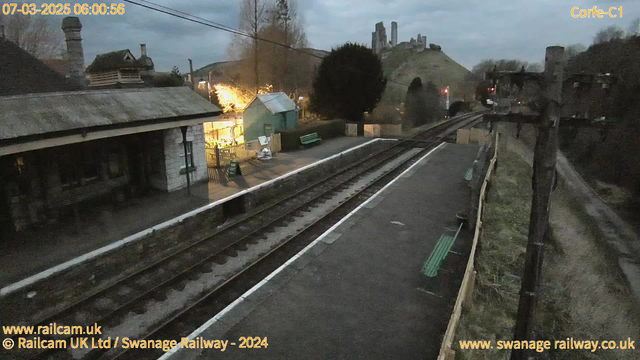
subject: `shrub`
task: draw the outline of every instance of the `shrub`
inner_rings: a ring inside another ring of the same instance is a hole
[[[296,129],[284,130],[278,130],[281,135],[282,149],[284,151],[291,151],[299,149],[300,145],[300,137],[314,132],[318,134],[323,140],[340,136],[343,136],[345,132],[345,120],[325,120],[306,125],[297,127]]]

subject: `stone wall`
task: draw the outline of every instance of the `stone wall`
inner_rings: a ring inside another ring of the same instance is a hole
[[[226,218],[225,203],[220,203],[172,225],[152,231],[146,235],[56,273],[44,279],[23,287],[0,298],[0,317],[8,324],[18,324],[19,320],[37,322],[84,297],[88,294],[98,291],[168,256],[178,250],[210,236]],[[311,167],[280,180],[264,185],[229,200],[237,204],[241,203],[247,213],[301,189],[373,153],[393,144],[389,141],[377,141]]]
[[[164,154],[166,173],[166,191],[172,191],[186,187],[187,183],[184,160],[184,151],[182,135],[180,128],[163,130]],[[207,180],[208,178],[205,148],[205,139],[203,125],[200,124],[189,127],[186,136],[187,142],[192,142],[193,152],[193,164],[196,169],[190,172],[190,177],[191,183]]]

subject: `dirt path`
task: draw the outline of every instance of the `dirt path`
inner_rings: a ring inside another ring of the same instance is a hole
[[[630,225],[626,222],[601,199],[578,173],[561,151],[557,158],[557,166],[559,174],[564,180],[565,184],[572,194],[582,205],[587,213],[595,223],[604,239],[617,254],[618,265],[621,269],[635,296],[640,299],[640,238]]]
[[[581,237],[585,236],[594,237],[593,241],[600,241],[598,237],[605,241],[611,253],[610,258],[616,261],[626,281],[635,297],[640,300],[640,238],[630,225],[623,220],[616,212],[607,205],[579,174],[562,152],[558,152],[557,169],[565,189],[580,205],[590,219],[577,218],[573,223],[565,221],[564,217],[571,214],[575,217],[570,210],[565,208],[567,204],[561,201],[553,201],[551,209],[551,227],[562,232],[569,232],[579,233]],[[521,156],[531,165],[533,155],[532,148],[525,143],[533,143],[533,134],[529,134],[523,129],[523,142],[512,137],[507,138],[507,146]],[[589,231],[582,231],[594,225],[598,228],[598,234],[587,234]],[[509,134],[513,133],[509,127],[505,126],[504,131]],[[569,224],[575,229],[568,229]],[[558,219],[555,215],[560,215],[560,222]]]

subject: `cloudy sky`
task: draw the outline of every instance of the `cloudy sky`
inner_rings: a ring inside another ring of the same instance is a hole
[[[515,58],[532,62],[542,62],[545,46],[577,43],[590,44],[595,33],[600,29],[610,25],[617,25],[626,29],[633,19],[640,16],[640,0],[602,0],[598,1],[572,0],[446,0],[298,0],[299,11],[303,18],[311,47],[328,50],[347,41],[370,44],[375,22],[383,21],[390,39],[390,21],[398,21],[398,41],[406,41],[420,33],[427,36],[427,40],[441,45],[444,52],[469,69],[481,60],[488,58]],[[212,62],[226,60],[230,34],[137,6],[125,2],[126,14],[121,16],[80,16],[83,26],[83,40],[86,67],[100,53],[127,48],[139,57],[139,43],[146,43],[149,56],[153,58],[157,71],[168,71],[176,64],[184,74],[188,69],[188,58],[193,59],[195,69]],[[240,0],[154,0],[159,4],[232,27],[238,28]],[[606,10],[613,6],[622,8],[622,18],[584,19],[571,17],[571,7],[591,8],[595,5]]]

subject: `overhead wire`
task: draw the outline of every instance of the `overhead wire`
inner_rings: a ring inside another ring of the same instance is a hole
[[[278,46],[283,47],[289,50],[293,51],[322,60],[324,57],[314,54],[306,52],[298,48],[272,40],[252,35],[222,24],[184,12],[146,0],[123,0],[126,2],[145,8],[199,24],[240,36],[246,37]],[[336,64],[339,66],[349,70],[363,74],[367,74],[363,71],[344,64]],[[399,82],[393,80],[387,79],[387,83],[392,83],[409,88],[409,85]]]

